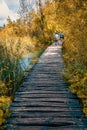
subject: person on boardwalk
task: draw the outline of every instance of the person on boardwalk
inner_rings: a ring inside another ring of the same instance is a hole
[[[60,36],[58,32],[57,31],[54,35],[54,44],[56,45],[60,44],[59,43]]]
[[[64,34],[60,33],[60,35],[59,44],[62,45],[64,41]]]

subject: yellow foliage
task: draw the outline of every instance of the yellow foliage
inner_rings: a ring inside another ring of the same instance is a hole
[[[2,103],[6,103],[7,104],[11,103],[11,98],[10,97],[2,96],[0,98],[0,102]]]
[[[9,109],[11,102],[12,102],[11,97],[1,96],[0,99],[0,124],[1,126],[3,122],[4,123],[6,118],[10,116]]]
[[[0,125],[2,125],[5,121],[3,118],[0,118]]]
[[[4,113],[1,109],[0,112],[0,118],[3,117]]]
[[[31,64],[35,64],[38,60],[38,57],[35,57],[37,58],[33,58],[35,59],[31,61]]]
[[[83,111],[85,114],[87,118],[87,107],[85,108],[83,108]]]

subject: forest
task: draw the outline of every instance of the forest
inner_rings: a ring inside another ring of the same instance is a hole
[[[63,57],[64,61],[64,69],[62,73],[64,78],[69,85],[69,88],[73,94],[76,94],[80,100],[83,111],[87,118],[87,44],[87,37],[86,39],[87,33],[87,0],[43,0],[38,0],[30,2],[29,0],[19,0],[20,7],[18,11],[18,13],[20,17],[16,21],[12,21],[9,16],[6,22],[8,23],[2,27],[4,28],[0,28],[0,125],[1,125],[6,122],[6,118],[10,117],[9,108],[12,101],[13,101],[14,95],[19,86],[22,81],[25,72],[22,71],[21,66],[19,60],[20,59],[24,56],[28,55],[29,53],[42,50],[46,48],[53,43],[53,36],[56,30],[57,31],[63,33],[65,38],[64,40],[62,52]],[[31,6],[35,3],[35,9]],[[38,58],[37,56],[35,62],[36,62]]]

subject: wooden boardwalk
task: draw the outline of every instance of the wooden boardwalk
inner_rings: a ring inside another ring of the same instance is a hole
[[[16,92],[14,101],[11,106],[11,116],[8,120],[6,126],[7,126],[6,130],[87,130],[87,120],[84,116],[82,109],[79,104],[79,100],[77,99],[75,95],[71,94],[68,88],[68,86],[63,79],[61,73],[63,69],[63,62],[61,54],[61,50],[62,50],[60,46],[50,45],[46,50],[40,58],[39,61],[35,64],[33,68],[30,72],[25,78],[23,83],[18,91],[19,92]]]

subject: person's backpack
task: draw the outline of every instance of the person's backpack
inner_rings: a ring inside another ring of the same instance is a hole
[[[60,38],[64,39],[64,35],[62,34],[60,34]]]

